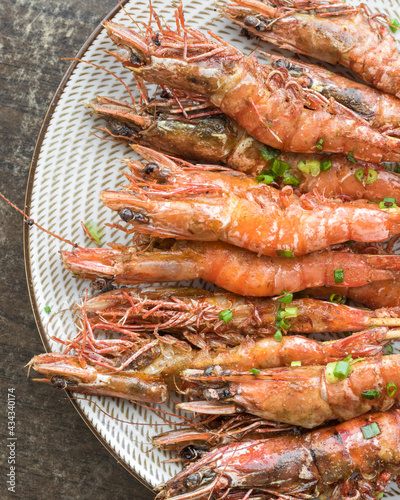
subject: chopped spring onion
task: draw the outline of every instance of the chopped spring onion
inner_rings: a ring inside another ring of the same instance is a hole
[[[232,320],[233,316],[233,313],[231,309],[227,309],[225,310],[220,312],[218,317],[221,322],[222,320],[225,324],[231,320]]]
[[[334,272],[334,279],[335,283],[343,283],[344,279],[344,273],[343,269],[336,269]]]
[[[278,302],[282,303],[287,304],[291,303],[293,299],[293,293],[291,293],[283,292],[283,294],[282,296],[278,298]]]
[[[330,383],[334,383],[339,381],[338,380],[334,374],[334,370],[336,365],[336,362],[332,362],[327,364],[325,373],[327,381]]]
[[[388,345],[384,346],[383,351],[382,349],[383,355],[389,355],[393,354],[394,350],[392,345],[390,344],[386,344]]]
[[[394,383],[391,382],[387,384],[387,393],[389,397],[393,397],[396,394],[397,390],[397,385]]]
[[[299,186],[301,181],[295,175],[289,171],[285,173],[283,179],[283,183],[286,185],[292,185],[296,187],[298,187]]]
[[[44,309],[45,312],[49,314],[51,312],[51,308],[49,306],[45,306]]]
[[[322,150],[323,148],[323,144],[324,140],[322,139],[320,139],[316,145],[316,147],[318,150]]]
[[[319,161],[315,160],[306,160],[306,162],[302,161],[301,161],[297,164],[297,168],[303,173],[312,175],[314,177],[318,176],[321,170],[321,164]]]
[[[279,257],[286,257],[291,258],[289,257],[294,257],[293,252],[289,250],[282,250],[278,249],[277,251],[276,249],[276,255]]]
[[[254,375],[260,374],[260,370],[255,368],[251,368],[249,371],[251,372],[249,373],[256,374]]]
[[[351,363],[349,362],[353,361],[352,355],[351,354],[347,356],[343,359],[343,361],[347,362]]]
[[[354,149],[349,152],[347,156],[348,160],[354,163],[356,163],[356,160],[354,158],[354,152],[357,148],[356,146]]]
[[[351,369],[351,365],[349,362],[345,361],[340,361],[338,362],[337,362],[335,367],[333,371],[334,376],[337,378],[342,380],[347,378],[349,376]]]
[[[365,174],[365,169],[359,169],[354,174],[357,179],[358,180],[362,183],[364,183],[368,185],[372,184],[376,181],[378,176],[378,172],[376,170],[372,169],[368,169],[368,171],[366,175]]]
[[[282,332],[279,330],[277,330],[274,336],[274,338],[277,342],[281,342],[283,338]]]
[[[342,302],[343,298],[343,296],[337,293],[332,293],[330,297],[330,302],[334,303],[338,303]]]
[[[374,496],[378,499],[379,499],[383,498],[384,494],[383,492],[379,492],[378,494],[377,492]]]
[[[381,434],[381,430],[378,424],[379,423],[374,422],[374,423],[361,427],[361,430],[363,435],[365,439],[370,439],[377,436]]]
[[[84,223],[83,223],[89,235],[96,243],[99,247],[102,243],[101,239],[104,235],[104,230],[97,225],[94,221],[88,221]]]
[[[266,174],[264,175],[260,175],[256,177],[256,181],[259,183],[268,184],[272,184],[274,181],[275,180],[273,176]]]
[[[281,318],[287,318],[285,319],[296,318],[298,315],[298,308],[296,307],[286,307],[281,313]]]
[[[277,159],[273,159],[271,166],[271,169],[273,173],[276,177],[281,177],[290,169],[290,165],[287,163]]]
[[[400,24],[398,20],[394,18],[392,19],[390,19],[390,23],[389,28],[393,33],[396,33],[397,30],[400,29]]]
[[[292,367],[301,366],[302,366],[302,365],[301,361],[292,361],[291,364]]]
[[[289,329],[291,325],[289,321],[286,319],[281,319],[279,323],[279,327],[283,329],[283,330],[287,330]]]
[[[367,391],[362,391],[361,396],[364,399],[372,400],[380,397],[381,395],[379,391],[375,390],[365,390]]]
[[[355,172],[354,176],[355,174],[356,179],[360,182],[362,182],[364,177],[364,169],[359,169]]]
[[[396,201],[395,198],[387,197],[388,198],[384,198],[384,200],[379,203],[379,207],[380,209],[389,208],[393,208],[397,207]]]
[[[328,171],[332,166],[332,164],[331,160],[323,160],[320,165],[320,168],[321,172]]]
[[[281,154],[281,151],[272,147],[264,145],[259,150],[260,153],[264,160],[267,162],[276,158]]]

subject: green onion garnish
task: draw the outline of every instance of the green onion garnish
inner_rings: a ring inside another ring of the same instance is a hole
[[[278,298],[278,302],[282,303],[287,304],[291,303],[293,299],[293,293],[291,293],[283,292],[283,296],[282,296]]]
[[[383,355],[389,355],[393,354],[394,350],[392,345],[390,344],[386,344],[388,345],[384,346],[382,351]]]
[[[368,169],[367,177],[365,182],[366,182],[367,185],[373,184],[377,179],[378,175],[377,171],[373,169]]]
[[[296,307],[286,307],[281,313],[281,318],[287,318],[285,319],[296,318],[298,315],[298,308]]]
[[[343,300],[343,296],[337,293],[332,293],[330,297],[330,302],[335,303],[339,303]]]
[[[343,359],[343,361],[348,362],[350,363],[353,359],[351,354],[347,356]]]
[[[222,320],[225,324],[231,320],[232,320],[233,316],[233,313],[231,309],[227,309],[225,310],[220,312],[218,317],[221,322]]]
[[[83,222],[84,228],[85,227],[88,234],[96,243],[97,245],[101,246],[102,242],[101,239],[104,235],[104,230],[97,225],[94,221],[88,221],[84,223]]]
[[[375,496],[378,500],[379,499],[383,498],[384,494],[383,492],[378,492],[380,493],[376,493]]]
[[[267,162],[276,158],[281,154],[281,151],[272,147],[264,145],[259,150],[260,153],[264,160]]]
[[[354,152],[357,148],[356,146],[354,149],[349,152],[347,156],[348,160],[354,163],[356,163],[356,160],[354,158]]]
[[[335,367],[333,371],[334,376],[338,379],[342,380],[347,378],[350,373],[351,369],[351,364],[346,361],[341,361],[337,362]]]
[[[331,160],[323,160],[320,164],[320,171],[322,172],[330,170],[331,166],[332,168],[332,164]]]
[[[277,342],[281,342],[283,338],[282,332],[279,330],[277,330],[274,336],[274,338]]]
[[[321,164],[319,161],[315,160],[308,160],[308,158],[305,162],[303,161],[298,162],[297,167],[300,171],[306,174],[310,174],[314,177],[318,176],[321,170]]]
[[[396,394],[397,390],[397,385],[394,383],[391,382],[387,384],[387,393],[389,397],[393,397]]]
[[[256,374],[254,375],[260,374],[260,370],[255,368],[251,368],[249,371],[251,372],[249,373]]]
[[[292,361],[291,364],[292,367],[301,366],[302,366],[302,365],[301,361]]]
[[[364,177],[364,169],[359,169],[355,172],[354,176],[355,174],[356,179],[360,182],[362,182]]]
[[[281,177],[290,169],[290,165],[287,163],[277,159],[274,159],[271,164],[271,169],[273,173],[276,177]]]
[[[296,187],[298,187],[299,186],[301,181],[292,173],[290,172],[286,172],[284,175],[283,179],[283,183],[286,185],[292,185]]]
[[[289,329],[291,325],[289,321],[286,320],[288,319],[281,319],[279,323],[279,327],[283,329],[283,330],[287,330]]]
[[[316,147],[318,150],[322,150],[323,148],[323,144],[324,140],[322,139],[320,139],[316,145]]]
[[[274,181],[275,180],[273,176],[269,175],[265,174],[267,175],[260,175],[256,177],[256,181],[259,183],[268,184],[272,184]]]
[[[332,362],[327,364],[325,372],[326,378],[329,383],[333,383],[338,382],[338,380],[334,374],[334,370],[336,365],[336,362]]]
[[[396,33],[397,30],[400,29],[400,24],[398,20],[394,18],[392,19],[390,19],[390,23],[389,28],[393,33]]]
[[[395,198],[388,197],[383,199],[383,201],[379,203],[379,207],[380,209],[389,208],[396,208],[397,206]]]
[[[44,309],[45,312],[49,314],[51,312],[51,308],[49,306],[45,306]]]
[[[343,283],[344,279],[344,273],[343,269],[336,269],[334,272],[334,279],[335,283]]]
[[[365,439],[370,439],[381,434],[381,430],[379,426],[375,421],[374,423],[361,427],[361,430],[363,435]]]
[[[276,250],[276,255],[279,257],[287,257],[289,258],[294,257],[293,252],[289,250],[278,250],[280,249]]]
[[[381,395],[379,391],[375,390],[365,390],[367,391],[362,391],[361,396],[364,399],[372,400],[380,397]]]

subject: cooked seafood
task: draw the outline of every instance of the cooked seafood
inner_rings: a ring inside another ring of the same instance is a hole
[[[229,370],[225,370],[217,366],[207,370],[188,369],[181,373],[183,380],[193,384],[197,383],[197,387],[188,389],[187,394],[206,400],[179,404],[178,408],[201,413],[233,414],[245,411],[268,420],[310,428],[316,427],[330,420],[348,420],[372,411],[384,411],[399,403],[400,392],[396,390],[393,395],[389,387],[400,387],[400,354],[376,358],[361,359],[352,364],[350,360],[321,366],[296,366],[263,370],[254,373]]]
[[[294,258],[257,256],[252,252],[220,242],[201,242],[177,241],[168,249],[160,250],[154,247],[150,250],[138,253],[136,247],[98,248],[76,249],[72,252],[62,251],[61,256],[65,266],[76,278],[91,279],[103,278],[122,284],[153,283],[196,279],[201,278],[234,293],[252,296],[273,296],[319,286],[361,286],[371,282],[389,280],[398,277],[400,268],[400,256],[392,255],[362,255],[345,252],[325,251]]]
[[[123,26],[110,21],[105,22],[108,35],[121,48],[112,54],[137,76],[153,83],[170,86],[195,95],[201,95],[234,119],[258,140],[275,148],[296,152],[319,152],[320,146],[325,152],[350,154],[356,159],[377,163],[381,161],[398,161],[400,157],[400,141],[372,129],[367,122],[347,108],[332,100],[328,100],[318,93],[310,89],[305,89],[287,73],[277,70],[268,73],[254,56],[247,57],[228,44],[209,39],[197,31],[183,26],[183,18],[181,23],[185,36],[160,27],[160,34],[147,27],[146,35],[142,36]]]
[[[354,7],[347,3],[339,3],[335,0],[310,1],[294,0],[232,0],[232,2],[223,6],[223,15],[243,27],[252,34],[281,47],[331,63],[348,67],[369,84],[383,91],[400,97],[399,75],[400,71],[400,55],[396,46],[396,42],[386,26],[392,23],[385,14],[373,14],[364,3]]]
[[[358,418],[332,427],[316,430],[300,436],[287,436],[232,443],[212,451],[195,463],[190,465],[172,479],[159,487],[158,499],[171,500],[220,499],[270,500],[275,497],[280,499],[321,498],[335,500],[367,499],[380,498],[388,483],[398,474],[400,467],[400,410],[393,410],[385,413],[377,413]]]
[[[125,191],[103,191],[100,196],[104,204],[113,210],[118,211],[123,220],[133,227],[132,231],[146,233],[155,236],[172,237],[203,241],[224,241],[264,255],[278,256],[285,252],[289,256],[302,255],[350,240],[367,242],[383,240],[400,233],[400,210],[391,200],[387,209],[385,203],[371,204],[361,200],[347,203],[325,199],[319,195],[305,195],[299,198],[293,195],[293,189],[288,185],[284,191],[279,191],[248,176],[213,166],[196,166],[186,163],[182,166],[167,156],[136,144],[133,148],[149,162],[143,163],[127,160],[131,173],[126,175],[130,183]]]

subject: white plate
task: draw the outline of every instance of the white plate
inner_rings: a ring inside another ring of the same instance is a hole
[[[70,75],[67,74],[58,93],[62,92],[60,99],[56,94],[54,111],[49,114],[39,140],[28,185],[27,198],[31,216],[46,228],[82,246],[88,246],[89,241],[84,235],[79,221],[94,220],[101,225],[116,219],[115,215],[102,205],[98,196],[101,190],[117,188],[123,181],[120,158],[134,155],[128,146],[99,140],[91,134],[95,127],[105,124],[102,120],[90,116],[84,105],[98,94],[129,100],[129,96],[120,83],[108,73],[83,63],[78,63]],[[75,403],[98,437],[123,464],[150,487],[160,484],[178,472],[179,465],[162,463],[169,455],[151,448],[151,436],[168,430],[168,426],[155,426],[164,423],[155,413],[125,400],[88,396]],[[47,348],[56,351],[60,350],[60,345],[49,338],[55,336],[64,339],[76,334],[73,317],[69,310],[55,315],[49,323],[49,316],[44,309],[49,306],[52,312],[63,311],[81,299],[88,286],[87,282],[74,279],[62,266],[58,251],[69,247],[39,230],[32,229],[25,234],[27,275],[30,279],[30,290],[36,319]],[[213,3],[193,0],[184,4],[186,23],[200,30],[210,29],[246,53],[250,53],[258,43],[239,36],[239,29],[224,20],[217,20]],[[101,50],[114,47],[103,29],[89,37],[87,49],[79,56],[115,72],[134,88],[133,75]],[[383,1],[367,0],[367,4],[373,9],[388,13],[391,18],[400,16],[400,1]],[[131,0],[124,8],[138,21],[147,21],[149,17],[148,4]],[[174,25],[174,8],[170,0],[153,0],[153,6],[158,14]],[[129,243],[127,236],[107,227],[105,241]],[[124,12],[118,9],[113,19],[129,26],[133,25]],[[176,412],[172,402],[161,406],[165,411]],[[134,425],[117,421],[106,414],[124,421],[153,425]],[[400,500],[400,493],[392,491],[387,495]],[[262,44],[264,49],[269,50],[268,44]],[[281,53],[271,47],[270,52]]]

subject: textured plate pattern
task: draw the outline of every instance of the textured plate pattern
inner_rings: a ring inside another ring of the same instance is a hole
[[[115,215],[103,206],[98,197],[101,190],[117,188],[123,181],[120,158],[134,155],[128,146],[100,140],[90,133],[103,122],[90,116],[84,105],[98,93],[130,100],[122,85],[108,73],[83,63],[79,63],[67,83],[49,124],[39,156],[32,189],[31,216],[45,227],[83,246],[90,245],[80,226],[80,221],[93,220],[102,225],[115,219]],[[151,448],[151,436],[168,430],[168,426],[152,411],[126,401],[97,397],[84,397],[77,402],[102,439],[114,450],[121,460],[153,487],[165,481],[178,471],[178,465],[161,463],[169,456]],[[73,279],[62,267],[58,251],[69,247],[44,233],[31,229],[28,249],[30,256],[33,289],[42,323],[46,326],[51,350],[60,350],[60,344],[50,339],[52,335],[64,339],[75,334],[74,318],[69,306],[82,300],[88,283]],[[256,42],[240,37],[237,27],[229,26],[225,20],[216,20],[217,14],[211,2],[193,0],[184,4],[187,24],[199,29],[211,29],[247,54],[256,47]],[[103,30],[93,42],[84,55],[84,59],[105,67],[114,72],[134,88],[132,75],[101,50],[114,47]],[[391,18],[400,16],[400,2],[367,0],[371,9],[386,12]],[[149,17],[147,4],[132,0],[125,7],[136,21],[146,21]],[[171,1],[153,0],[153,5],[158,14],[173,25],[175,12]],[[127,237],[107,227],[104,241],[128,243]],[[127,25],[132,24],[127,15],[121,10],[114,19]],[[173,403],[160,406],[163,410],[175,412]],[[388,496],[400,500],[400,494],[392,489]],[[264,44],[262,48],[275,53],[280,52]],[[51,314],[45,314],[45,306],[51,306]]]

